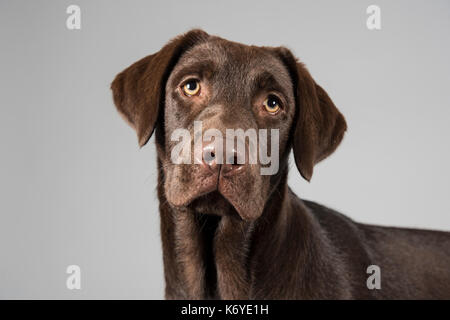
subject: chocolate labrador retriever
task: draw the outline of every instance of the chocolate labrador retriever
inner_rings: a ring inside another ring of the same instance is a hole
[[[111,86],[115,105],[125,120],[136,130],[140,147],[144,146],[154,131],[157,149],[158,190],[167,299],[389,299],[450,298],[450,233],[372,226],[357,223],[337,212],[315,203],[299,199],[287,185],[288,157],[292,148],[297,167],[302,177],[310,181],[315,164],[330,155],[340,143],[346,130],[346,121],[327,94],[313,79],[305,67],[285,47],[265,47],[249,46],[212,36],[200,30],[193,30],[172,40],[158,52],[135,63],[117,75]],[[267,174],[260,169],[268,167],[268,162],[251,163],[242,153],[250,154],[250,134],[244,136],[244,148],[238,149],[233,143],[243,137],[232,136],[231,149],[222,145],[230,141],[227,135],[229,128],[246,132],[268,130],[260,137],[268,139],[275,170]],[[200,153],[190,148],[199,132],[201,136],[209,130],[214,130],[215,135],[200,141]],[[182,144],[183,161],[173,155],[173,149],[180,150],[180,141],[187,131],[191,137]]]

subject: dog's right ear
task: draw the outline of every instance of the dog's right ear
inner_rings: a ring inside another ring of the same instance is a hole
[[[206,32],[197,29],[188,32],[173,39],[160,50],[156,53],[146,57],[133,64],[117,75],[111,85],[113,95],[113,99],[117,109],[123,117],[136,131],[140,147],[144,146],[152,135],[160,106],[164,101],[164,94],[165,84],[171,71],[183,52],[200,42],[206,40],[209,36]]]

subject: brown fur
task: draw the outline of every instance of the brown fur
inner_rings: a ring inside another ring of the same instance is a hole
[[[114,101],[119,112],[137,132],[140,147],[146,144],[155,128],[158,168],[158,195],[160,202],[161,230],[167,299],[385,299],[450,298],[450,234],[444,232],[388,228],[359,224],[332,210],[311,202],[301,200],[287,187],[288,157],[292,148],[298,170],[305,179],[311,180],[314,165],[332,153],[342,140],[346,127],[345,120],[325,91],[314,81],[304,65],[296,60],[287,48],[248,46],[211,36],[200,30],[193,30],[172,40],[158,52],[135,63],[120,73],[112,83]],[[225,175],[225,165],[214,171],[202,165],[173,165],[168,157],[174,144],[169,138],[175,128],[185,128],[192,131],[193,120],[202,120],[206,128],[216,128],[224,132],[226,128],[276,128],[280,130],[280,164],[278,173],[272,176],[259,175],[260,165],[244,164],[239,174]],[[202,90],[199,96],[188,98],[179,93],[180,81],[193,75],[201,80]],[[283,109],[277,114],[268,116],[260,106],[268,94],[274,92],[281,97]],[[366,285],[368,266],[373,264],[381,267],[381,290],[369,290]]]

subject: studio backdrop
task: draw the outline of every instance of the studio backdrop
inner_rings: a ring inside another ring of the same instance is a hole
[[[9,1],[0,1],[0,198],[0,298],[19,299],[60,298],[64,299],[119,298],[162,299],[165,295],[156,182],[156,153],[153,136],[145,147],[139,149],[135,134],[118,115],[113,103],[110,85],[116,74],[137,60],[159,50],[169,39],[194,28],[237,42],[262,46],[286,46],[306,65],[314,78],[328,93],[347,120],[348,129],[342,144],[333,155],[316,166],[314,176],[309,184],[300,177],[292,158],[290,162],[289,184],[300,197],[320,202],[345,214],[358,222],[429,229],[450,230],[450,147],[450,62],[450,5],[449,1],[244,1],[83,1]],[[75,272],[81,272],[80,288],[70,287],[70,276]]]

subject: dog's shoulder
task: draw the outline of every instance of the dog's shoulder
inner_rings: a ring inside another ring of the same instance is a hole
[[[311,215],[318,223],[327,236],[335,246],[337,246],[342,252],[351,252],[352,255],[361,257],[361,259],[367,260],[369,259],[370,249],[366,247],[366,235],[364,230],[359,223],[356,222],[347,216],[337,211],[325,206],[309,200],[301,200],[309,211]]]

